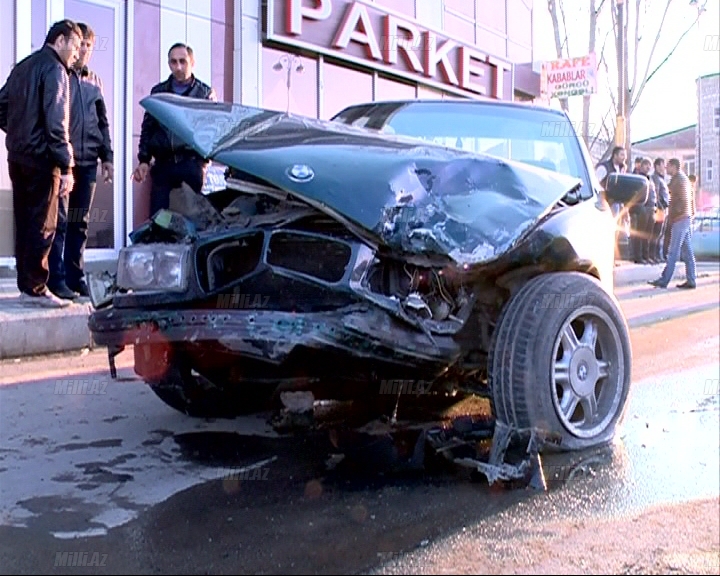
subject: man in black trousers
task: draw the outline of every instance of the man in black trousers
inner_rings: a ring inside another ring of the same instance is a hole
[[[75,185],[71,195],[60,199],[56,234],[49,257],[50,276],[48,282],[48,289],[60,298],[73,300],[78,294],[83,297],[90,296],[84,276],[84,252],[87,242],[90,209],[95,192],[99,159],[105,182],[111,182],[113,175],[113,154],[102,81],[88,66],[93,51],[95,40],[94,31],[84,23],[77,23],[83,34],[78,58],[72,67],[69,78],[71,90],[70,112],[70,139],[73,146],[75,165],[73,169]]]
[[[48,258],[56,230],[59,197],[68,195],[74,187],[73,173],[74,155],[69,136],[69,84],[68,69],[77,59],[82,32],[74,21],[64,20],[53,24],[46,37],[44,46],[14,66],[5,85],[0,90],[0,129],[6,133],[9,173],[13,190],[13,202],[16,233],[15,248],[17,283],[23,303],[55,308],[67,306],[70,302],[58,298],[47,289],[49,275]]]

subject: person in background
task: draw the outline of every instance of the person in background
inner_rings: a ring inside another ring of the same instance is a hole
[[[616,172],[623,173],[626,171],[626,167],[625,163],[626,159],[626,154],[625,149],[621,146],[614,146],[610,159],[600,163],[596,167],[596,175],[603,189],[605,188],[607,183],[606,180],[608,174]]]
[[[651,179],[655,187],[656,193],[655,221],[650,246],[650,256],[654,263],[658,263],[665,262],[667,253],[664,244],[665,237],[667,237],[669,244],[669,230],[666,234],[666,224],[667,210],[669,206],[669,194],[665,177],[666,172],[665,161],[663,158],[656,158],[654,162],[654,168]]]
[[[641,264],[647,263],[643,257],[643,240],[645,236],[646,223],[646,206],[643,204],[635,204],[629,207],[630,225],[630,234],[629,245],[631,257],[634,263]],[[635,157],[635,167],[632,174],[643,175],[642,172],[643,157]]]
[[[611,156],[608,160],[600,163],[596,166],[596,175],[602,188],[605,189],[607,184],[607,176],[612,173],[624,173],[626,170],[625,160],[626,162],[626,150],[621,146],[615,146],[612,151]],[[611,208],[614,217],[621,221],[622,204],[616,203],[612,203]],[[615,258],[617,266],[620,258],[620,252],[618,243],[619,235],[619,231],[617,231],[615,237]]]
[[[111,182],[113,177],[113,155],[106,107],[101,79],[88,68],[95,41],[94,31],[84,23],[77,23],[83,35],[78,58],[70,71],[70,137],[75,156],[75,165],[73,172],[75,184],[72,194],[60,199],[56,234],[49,256],[49,273],[48,289],[60,298],[73,300],[78,295],[85,297],[90,296],[84,277],[84,252],[88,237],[88,228],[90,209],[95,192],[99,159],[101,164],[104,182]]]
[[[655,221],[656,189],[650,174],[652,167],[652,162],[646,157],[641,163],[640,174],[646,177],[648,181],[648,194],[645,204],[637,207],[637,216],[638,220],[637,225],[638,234],[637,239],[637,253],[642,264],[655,264],[654,258],[650,255],[651,243]]]
[[[150,115],[146,112],[143,120],[138,150],[138,164],[132,176],[136,182],[143,182],[149,172],[152,180],[151,194],[151,215],[164,208],[168,208],[170,191],[185,182],[199,195],[202,190],[208,163],[193,150],[180,142],[175,138]],[[151,94],[170,93],[186,97],[218,101],[213,88],[197,79],[193,73],[195,61],[192,48],[182,43],[176,43],[169,50],[168,59],[171,75],[164,81],[151,88]],[[151,169],[150,164],[154,158],[154,162]]]
[[[67,306],[71,302],[57,298],[47,288],[49,274],[48,259],[56,230],[59,198],[67,196],[74,188],[74,155],[69,133],[69,69],[77,58],[83,33],[75,22],[66,19],[53,24],[47,34],[42,47],[15,65],[0,92],[0,129],[6,133],[9,174],[12,185],[15,228],[15,253],[18,289],[22,303],[54,308]]]
[[[685,263],[686,269],[686,282],[677,285],[678,288],[689,289],[696,289],[696,272],[695,259],[692,244],[692,220],[694,216],[694,200],[691,182],[681,169],[679,159],[673,158],[667,162],[667,171],[671,178],[669,185],[670,203],[668,217],[671,237],[666,266],[658,279],[648,282],[658,288],[666,288],[673,276],[676,263],[681,256]]]

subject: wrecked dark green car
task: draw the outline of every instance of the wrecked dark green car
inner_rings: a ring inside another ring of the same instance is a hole
[[[512,434],[534,433],[533,446],[577,450],[610,442],[627,403],[632,369],[627,325],[613,295],[614,221],[607,201],[641,201],[647,191],[645,178],[618,175],[603,192],[595,178],[588,154],[564,114],[553,110],[510,103],[450,100],[373,103],[348,107],[329,122],[241,106],[157,94],[141,101],[148,113],[204,157],[227,167],[226,189],[203,196],[184,188],[172,192],[170,210],[160,212],[131,235],[132,245],[120,251],[117,278],[106,278],[106,295],[96,295],[90,326],[95,342],[109,348],[111,357],[128,344],[134,346],[135,370],[168,405],[194,417],[226,417],[279,405],[283,393],[305,393],[316,403],[331,400],[371,405],[365,415],[397,419],[397,409],[412,396],[443,409],[459,396],[489,397],[495,445],[505,446]]]

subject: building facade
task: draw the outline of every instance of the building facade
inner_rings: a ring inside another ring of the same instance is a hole
[[[698,111],[697,152],[698,190],[705,205],[720,206],[720,72],[698,78],[697,83]]]
[[[196,54],[195,76],[214,87],[221,100],[328,120],[346,106],[363,101],[448,97],[529,100],[539,96],[540,77],[533,69],[533,0],[3,0],[0,4],[0,82],[4,83],[14,63],[41,47],[49,25],[65,17],[90,24],[96,34],[96,46],[91,65],[104,82],[115,155],[115,181],[109,185],[99,182],[91,215],[87,259],[114,258],[132,229],[149,216],[149,182],[138,186],[129,179],[134,168],[143,113],[139,101],[149,93],[152,86],[170,75],[166,53],[174,42],[187,42]],[[0,264],[11,261],[13,241],[12,200],[4,145],[0,147]]]
[[[695,144],[697,129],[697,125],[693,125],[639,141],[632,144],[632,152],[633,156],[628,163],[629,169],[633,169],[634,158],[638,156],[645,156],[653,161],[657,158],[663,158],[667,161],[671,158],[677,158],[681,163],[686,174],[696,174],[697,168]]]

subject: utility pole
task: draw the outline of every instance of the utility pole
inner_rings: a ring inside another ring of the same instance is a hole
[[[625,85],[626,76],[625,69],[626,58],[625,57],[627,42],[625,33],[626,29],[625,24],[625,0],[615,0],[616,8],[616,42],[618,85],[618,96],[617,100],[618,104],[616,124],[615,141],[616,146],[626,146],[626,131],[625,127],[626,115],[626,102],[627,88]],[[628,163],[631,161],[628,156]]]

